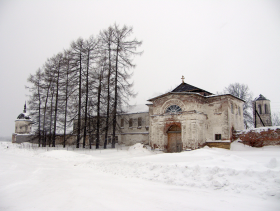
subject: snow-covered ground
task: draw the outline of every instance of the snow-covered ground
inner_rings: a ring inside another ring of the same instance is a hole
[[[269,146],[261,148],[252,148],[236,142],[232,144],[231,150],[206,147],[202,149],[177,153],[164,153],[147,149],[140,144],[129,147],[119,147],[115,149],[97,150],[66,148],[38,148],[27,143],[20,144],[13,144],[9,142],[0,142],[0,210],[5,211],[60,210],[70,211],[75,210],[197,210],[201,211],[208,210],[234,211],[247,210],[263,210],[267,211],[280,210],[280,146]]]

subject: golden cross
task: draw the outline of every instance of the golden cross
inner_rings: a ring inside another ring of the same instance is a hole
[[[182,78],[182,83],[184,83],[184,81],[185,77],[183,75],[182,77],[181,80]]]

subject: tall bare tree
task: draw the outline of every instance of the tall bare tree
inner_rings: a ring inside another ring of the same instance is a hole
[[[117,122],[116,118],[118,113],[116,112],[121,111],[121,107],[123,103],[127,103],[129,98],[135,96],[132,89],[133,84],[128,80],[131,78],[132,74],[128,72],[130,69],[135,67],[136,65],[132,63],[134,56],[143,54],[136,49],[142,45],[142,41],[138,41],[136,38],[129,40],[130,35],[133,33],[133,28],[124,25],[121,29],[116,23],[113,28],[114,34],[113,32],[114,54],[114,76],[113,74],[114,82],[114,97],[113,112],[112,116],[113,122],[112,128],[113,132],[112,137],[113,135],[112,142],[112,148],[115,148],[115,138]]]
[[[77,133],[76,146],[78,149],[79,147],[81,136],[81,126],[82,118],[81,120],[82,101],[82,86],[83,80],[82,82],[83,66],[83,57],[84,46],[85,44],[83,39],[81,38],[79,38],[76,42],[72,42],[71,46],[72,54],[75,66],[74,67],[77,73],[78,80],[78,103],[77,114],[78,112],[77,119],[77,129],[75,132]]]
[[[30,75],[27,81],[32,84],[31,85],[31,86],[25,88],[28,88],[31,93],[30,99],[29,101],[30,115],[34,117],[33,119],[37,128],[35,132],[35,137],[37,138],[38,136],[38,143],[40,148],[40,146],[42,141],[41,122],[42,121],[41,116],[42,104],[41,100],[42,92],[42,79],[44,75],[43,71],[39,68],[35,74],[36,75]]]
[[[83,121],[84,122],[83,126],[84,126],[83,144],[83,148],[85,148],[85,143],[87,134],[88,126],[88,108],[89,94],[89,90],[90,84],[93,84],[94,82],[94,77],[90,77],[93,76],[94,76],[94,67],[98,53],[98,40],[95,40],[93,36],[92,36],[87,40],[86,40],[84,45],[85,71],[85,98],[84,111],[85,109]]]
[[[64,68],[62,80],[62,85],[63,89],[62,93],[64,101],[63,108],[64,106],[63,123],[63,146],[64,148],[66,144],[66,140],[67,122],[68,124],[67,118],[69,114],[68,115],[69,100],[72,95],[74,91],[73,91],[75,87],[74,75],[75,71],[72,70],[72,66],[73,66],[72,62],[72,58],[71,51],[69,50],[64,50],[64,57],[63,55],[64,63],[63,68]]]
[[[106,68],[102,70],[106,70],[106,78],[107,82],[106,89],[107,89],[106,104],[106,119],[104,131],[105,133],[104,148],[106,149],[107,148],[107,144],[109,127],[111,112],[111,91],[112,93],[111,86],[111,78],[113,66],[113,60],[112,56],[114,45],[113,40],[113,36],[114,32],[113,27],[110,26],[108,29],[104,30],[100,33],[101,51],[101,59],[103,64],[102,67],[106,66]],[[98,145],[95,146],[99,149],[99,137],[97,137]]]

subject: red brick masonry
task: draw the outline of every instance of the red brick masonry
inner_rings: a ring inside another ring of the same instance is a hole
[[[255,147],[260,147],[270,145],[280,145],[280,126],[277,126],[273,127],[264,127],[252,129],[251,130],[235,131],[233,135],[233,139],[236,140],[239,138],[242,142],[242,143]]]

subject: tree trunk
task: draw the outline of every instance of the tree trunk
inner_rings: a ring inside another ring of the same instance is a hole
[[[68,97],[68,83],[69,67],[69,60],[67,64],[66,77],[65,92],[65,105],[64,120],[64,135],[63,146],[65,149],[66,141],[66,129],[67,113]]]
[[[83,148],[85,148],[86,135],[87,131],[87,120],[88,104],[88,91],[89,93],[88,89],[89,83],[88,85],[89,71],[89,63],[90,55],[90,51],[88,48],[87,62],[86,77],[86,93],[85,110],[84,125],[84,129],[83,144]]]
[[[99,78],[98,92],[97,95],[97,115],[96,132],[96,146],[97,150],[99,148],[100,138],[100,106],[101,92],[102,88],[101,90],[102,77],[102,73],[100,73]],[[106,148],[105,145],[104,143],[104,148]]]
[[[81,123],[81,106],[82,94],[81,90],[82,78],[81,79],[82,73],[82,56],[80,51],[80,56],[79,63],[80,61],[79,76],[79,97],[78,114],[78,122],[77,135],[76,148],[79,148],[80,137]]]
[[[51,105],[50,118],[50,122],[49,135],[49,139],[48,137],[49,141],[49,147],[51,147],[51,138],[52,134],[51,130],[52,126],[52,115],[53,105],[52,107],[53,101],[53,90],[52,92]]]
[[[54,124],[53,134],[52,147],[55,147],[56,129],[57,117],[58,104],[58,100],[59,94],[58,96],[59,91],[58,93],[59,85],[60,69],[60,60],[59,62],[58,70],[57,74],[56,89],[56,96],[55,109]]]
[[[115,141],[116,125],[116,117],[117,113],[118,99],[118,65],[119,49],[119,44],[120,40],[118,38],[117,47],[116,55],[115,72],[115,95],[113,113],[113,127],[112,148],[115,148]]]
[[[109,66],[107,80],[108,78],[107,83],[107,110],[106,121],[105,132],[104,149],[108,148],[107,147],[108,134],[109,126],[110,110],[110,87],[111,71],[111,39],[109,39],[108,44],[109,48],[108,46],[108,54],[109,52],[108,60]]]

